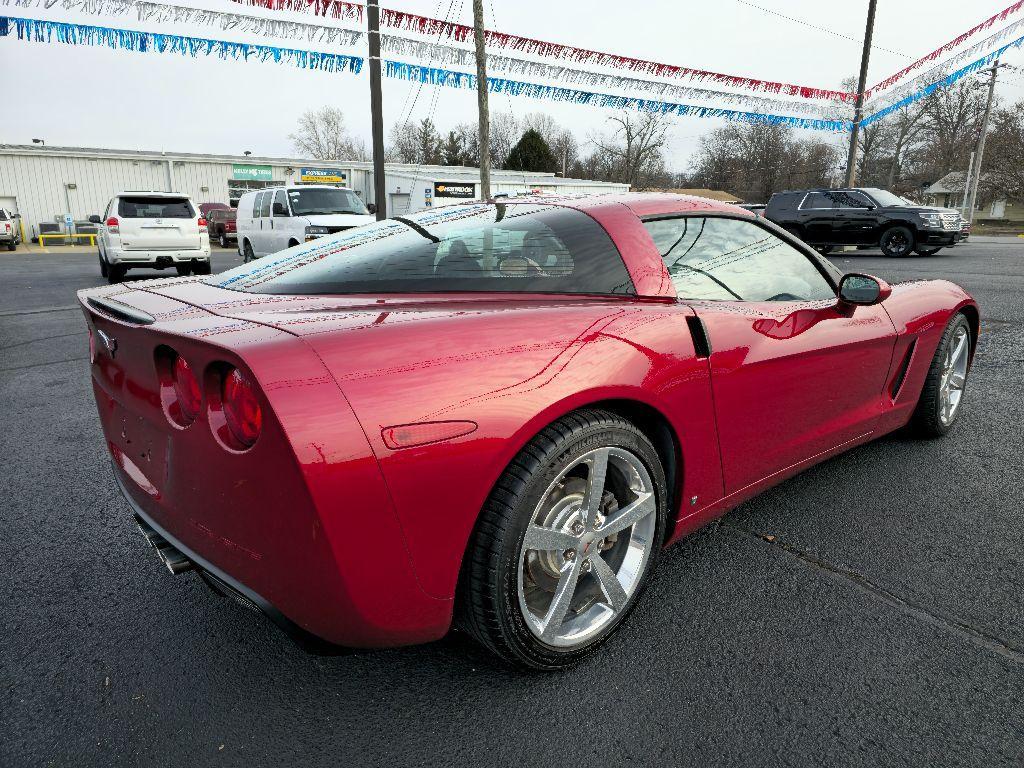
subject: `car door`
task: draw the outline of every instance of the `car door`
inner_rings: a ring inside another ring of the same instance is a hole
[[[896,332],[883,306],[853,307],[838,304],[834,275],[824,263],[755,221],[726,217],[693,216],[648,220],[644,222],[659,248],[680,298],[699,316],[709,343],[713,390],[726,492],[734,493],[818,455],[870,433],[881,415],[885,382],[891,364]]]
[[[257,256],[264,256],[274,251],[271,209],[274,190],[267,190],[260,193],[258,211],[258,224],[254,228],[254,251]]]
[[[833,200],[827,194],[820,192],[810,192],[804,198],[800,205],[799,216],[803,229],[805,241],[814,244],[834,244],[838,242],[834,230],[834,218],[835,208]]]
[[[274,194],[271,212],[272,239],[274,244],[273,253],[289,248],[289,242],[293,237],[287,195],[284,189],[279,189]]]
[[[836,229],[843,243],[853,245],[876,244],[879,236],[877,224],[878,216],[875,203],[863,193],[853,190],[847,191],[837,190],[829,193],[835,204],[835,219]]]

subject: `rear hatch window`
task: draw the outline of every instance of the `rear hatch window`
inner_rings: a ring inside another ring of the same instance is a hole
[[[188,198],[156,196],[126,196],[120,198],[118,205],[121,245],[125,250],[187,250],[200,248],[201,242],[197,215]]]
[[[484,292],[630,294],[635,291],[620,254],[606,232],[594,219],[577,210],[545,205],[515,204],[471,204],[440,208],[353,229],[292,248],[218,275],[208,282],[223,288],[266,294],[305,294]]]

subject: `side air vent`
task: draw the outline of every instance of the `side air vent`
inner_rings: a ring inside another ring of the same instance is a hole
[[[149,325],[155,323],[155,318],[145,312],[120,302],[99,297],[86,299],[89,306],[124,322],[139,325]]]
[[[909,346],[893,380],[891,387],[891,396],[894,401],[897,398],[906,376],[918,340],[914,339]]]
[[[711,346],[703,323],[699,317],[690,315],[686,319],[693,342],[696,355],[699,358],[709,358],[711,354]]]

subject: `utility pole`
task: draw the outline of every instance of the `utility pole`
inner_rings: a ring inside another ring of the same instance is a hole
[[[851,132],[845,184],[848,187],[853,187],[857,179],[856,163],[857,159],[860,122],[863,118],[864,94],[867,87],[867,80],[871,47],[876,10],[877,0],[869,0],[869,6],[857,92],[855,99],[855,115]]]
[[[483,8],[483,0],[473,0],[475,56],[476,60],[480,158],[481,199],[491,199],[490,178],[489,131],[489,116]]]
[[[978,187],[980,182],[989,122],[994,99],[998,70],[1002,66],[997,58],[990,69],[985,71],[990,72],[990,79],[986,105],[982,120],[980,131],[974,156],[974,161],[969,186],[969,192],[967,202],[967,211],[968,221],[973,223]]]
[[[384,150],[381,72],[379,19],[379,0],[367,0],[368,39],[369,53],[372,148],[373,160],[375,214],[379,222],[387,217],[386,205],[386,184],[384,164]]]

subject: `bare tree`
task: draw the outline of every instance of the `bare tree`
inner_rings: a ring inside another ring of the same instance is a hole
[[[390,162],[432,164],[441,164],[443,152],[442,140],[432,120],[425,118],[418,123],[409,125],[394,124],[389,134],[389,142],[385,155]]]
[[[615,127],[610,134],[593,136],[591,140],[598,152],[604,156],[610,177],[614,180],[625,182],[639,189],[646,188],[655,177],[661,176],[666,172],[663,152],[667,139],[668,124],[664,116],[651,112],[636,114],[625,112],[608,119]]]
[[[1024,100],[1011,107],[998,110],[993,117],[993,125],[988,136],[983,169],[983,198],[987,200],[997,195],[1010,198],[1020,199],[1024,198]]]
[[[346,129],[344,113],[336,107],[326,106],[318,110],[308,110],[299,118],[297,130],[289,138],[297,152],[319,160],[367,160],[368,156],[365,144],[362,139],[352,136]]]
[[[512,114],[499,112],[491,115],[490,122],[490,154],[493,167],[503,167],[512,148],[520,138],[521,134],[518,122]]]
[[[571,132],[562,128],[549,114],[542,112],[533,112],[526,115],[523,119],[523,126],[524,130],[532,129],[538,132],[549,146],[558,164],[558,172],[563,176],[567,176],[569,169],[578,161],[579,149],[578,144]]]

